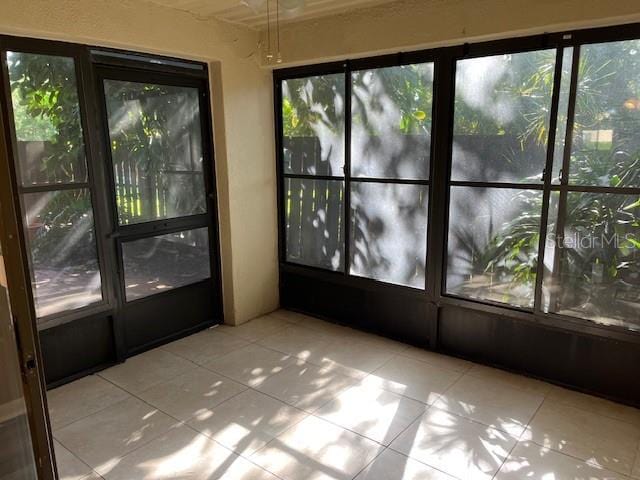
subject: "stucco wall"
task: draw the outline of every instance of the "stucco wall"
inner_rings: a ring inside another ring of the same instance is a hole
[[[401,0],[366,9],[356,10],[343,14],[281,26],[280,42],[284,66],[385,53],[420,49],[475,41],[526,35],[576,28],[610,25],[640,21],[640,1],[634,0]],[[262,38],[266,43],[266,35],[263,31]]]
[[[170,55],[210,62],[220,214],[225,315],[227,323],[240,323],[277,307],[277,263],[276,192],[273,137],[272,88],[270,71],[259,68],[259,58],[254,54],[259,36],[254,32],[212,20],[199,19],[192,15],[139,0],[1,0],[0,5],[0,33],[60,40]]]

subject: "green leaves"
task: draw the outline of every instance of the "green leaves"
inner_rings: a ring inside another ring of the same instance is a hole
[[[623,210],[627,211],[632,210],[638,208],[640,208],[640,198],[635,202],[634,202],[631,204],[624,207],[623,206]]]
[[[427,116],[425,112],[421,110],[415,110],[412,115],[415,119],[421,121],[425,120]]]

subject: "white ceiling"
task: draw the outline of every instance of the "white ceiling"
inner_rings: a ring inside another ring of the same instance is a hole
[[[189,12],[200,17],[213,17],[225,21],[259,29],[266,25],[266,0],[261,11],[257,12],[245,5],[239,0],[149,0],[153,3]],[[300,11],[288,14],[282,7],[280,10],[282,23],[309,19],[388,2],[389,0],[305,0],[305,5]],[[275,10],[276,0],[269,0],[273,23],[275,20]]]

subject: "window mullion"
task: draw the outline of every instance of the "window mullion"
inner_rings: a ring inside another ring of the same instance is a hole
[[[534,295],[534,311],[537,312],[541,310],[542,300],[542,291],[544,271],[544,260],[549,214],[549,209],[551,189],[551,183],[553,176],[553,167],[556,131],[558,118],[558,107],[560,95],[563,63],[563,48],[558,48],[556,54],[553,89],[552,95],[547,144],[547,152],[545,168],[543,176],[544,181],[543,200],[540,221],[540,228],[536,276]]]
[[[574,122],[577,91],[578,76],[580,53],[580,46],[576,45],[573,49],[573,53],[571,69],[571,74],[566,125],[562,169],[560,180],[561,185],[567,185],[569,180],[570,162],[572,147]]]
[[[580,53],[580,46],[576,45],[573,50],[573,54],[571,70],[571,76],[569,93],[566,130],[565,134],[562,172],[560,178],[560,185],[564,187],[568,186],[569,180],[570,162],[572,147],[578,80]],[[555,230],[556,238],[563,235],[565,225],[565,221],[568,192],[566,188],[561,188],[558,200],[556,226]],[[552,268],[552,282],[556,278],[561,278],[561,256],[559,250],[560,246],[556,240],[554,247],[554,264]],[[539,265],[543,263],[540,259]]]
[[[350,62],[345,62],[345,106],[344,123],[345,135],[344,168],[344,214],[345,228],[343,237],[344,245],[344,275],[348,276],[350,271],[351,261],[350,249],[351,233],[351,141],[351,133],[352,113],[351,109],[352,99],[352,81],[351,66]]]
[[[429,228],[426,264],[427,268],[426,283],[426,291],[439,301],[445,291],[444,281],[446,277],[447,259],[447,245],[449,218],[449,204],[451,149],[450,138],[453,134],[453,121],[455,70],[455,59],[452,53],[446,53],[437,59],[435,69],[432,138],[432,156],[430,178],[432,184],[430,189]],[[434,332],[431,344],[435,345],[438,335]],[[434,321],[434,329],[438,325]]]

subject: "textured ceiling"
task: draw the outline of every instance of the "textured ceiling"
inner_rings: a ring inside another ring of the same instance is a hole
[[[153,3],[189,12],[200,17],[214,17],[224,21],[235,23],[258,29],[263,28],[266,24],[266,0],[263,0],[262,8],[257,11],[245,5],[239,0],[149,0]],[[357,8],[385,3],[391,0],[305,0],[303,8],[289,13],[281,7],[281,22],[287,22],[304,20],[347,11]],[[269,0],[273,23],[275,20],[275,10],[276,0]],[[290,0],[281,0],[281,5],[290,4]],[[259,3],[261,0],[252,0]]]

